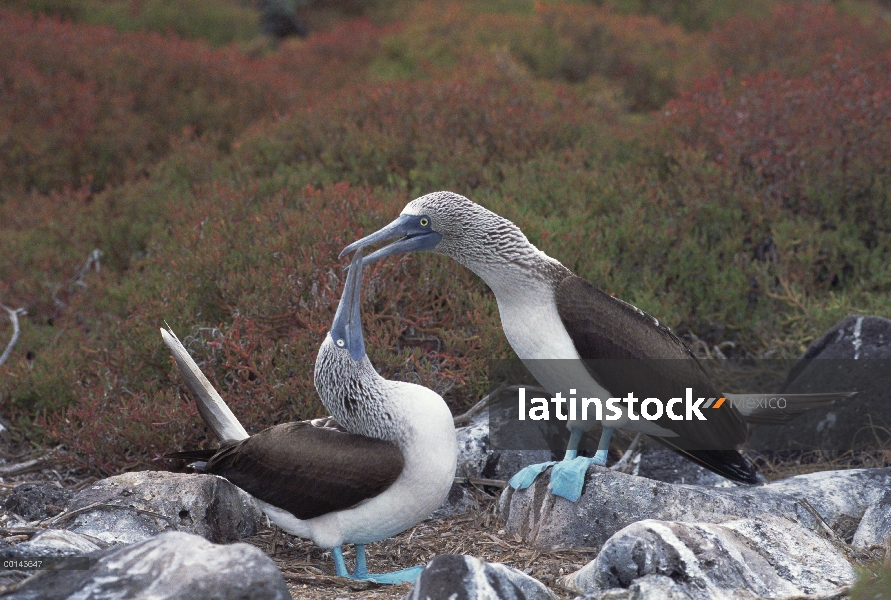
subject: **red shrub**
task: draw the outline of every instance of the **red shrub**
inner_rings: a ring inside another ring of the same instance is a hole
[[[868,25],[853,15],[838,13],[831,5],[781,4],[773,9],[768,17],[756,20],[742,15],[734,17],[716,26],[708,36],[714,59],[722,70],[729,68],[740,76],[775,69],[789,77],[801,77],[818,68],[822,61],[840,47],[854,49],[865,59],[875,58],[891,47],[891,37],[886,23],[876,22]]]
[[[632,110],[643,111],[657,108],[675,94],[678,82],[687,79],[701,67],[701,59],[694,44],[695,38],[676,25],[667,24],[654,16],[624,15],[617,14],[604,7],[566,4],[537,4],[536,10],[542,23],[555,32],[567,51],[559,67],[560,74],[569,81],[582,81],[595,74],[621,82]]]
[[[0,10],[0,64],[5,65],[0,75],[0,175],[4,186],[19,186],[45,191],[88,184],[95,190],[145,169],[168,150],[170,137],[186,130],[198,135],[212,135],[224,146],[250,122],[293,108],[304,97],[341,84],[361,71],[361,63],[369,58],[378,30],[363,22],[348,23],[263,60],[251,60],[236,48],[212,49],[203,43],[148,33],[121,33],[107,27],[74,24],[47,17],[33,17]],[[337,53],[340,65],[329,61]]]
[[[716,77],[700,82],[695,89],[667,105],[659,124],[674,139],[669,142],[674,148],[703,148],[711,159],[731,170],[737,181],[751,189],[752,202],[765,202],[776,210],[788,210],[825,220],[826,226],[833,227],[840,220],[851,219],[887,231],[891,230],[891,213],[887,191],[891,182],[891,64],[891,56],[867,63],[855,54],[841,54],[807,77],[789,80],[775,72],[746,78],[736,85],[728,77]]]
[[[316,33],[303,40],[293,40],[283,45],[279,52],[264,59],[265,63],[293,78],[292,84],[301,95],[309,98],[364,81],[366,68],[377,56],[380,50],[379,39],[398,30],[398,25],[376,26],[364,18],[337,23],[328,31]]]
[[[605,115],[588,113],[571,92],[544,93],[527,84],[468,83],[457,80],[422,82],[404,82],[356,87],[320,101],[271,130],[265,128],[243,143],[240,151],[252,169],[273,171],[282,164],[311,168],[320,183],[346,181],[363,186],[397,185],[411,192],[452,185],[466,190],[499,181],[501,163],[521,161],[532,156],[573,145],[588,124],[602,121]]]
[[[25,419],[46,408],[38,423],[56,443],[63,443],[81,463],[108,473],[137,463],[148,467],[162,452],[196,446],[211,438],[198,417],[157,329],[168,321],[241,422],[251,433],[286,420],[314,417],[326,413],[314,389],[312,374],[318,347],[329,329],[342,290],[345,261],[337,258],[338,251],[354,237],[375,229],[396,214],[407,198],[390,192],[375,194],[343,184],[320,190],[309,188],[275,194],[258,202],[256,180],[240,186],[217,182],[205,184],[171,200],[149,250],[119,282],[89,280],[90,292],[72,295],[70,308],[62,315],[29,363],[20,350],[3,368],[0,390],[5,416]],[[452,406],[464,409],[484,388],[488,357],[504,355],[507,348],[497,324],[493,302],[466,270],[456,271],[452,262],[431,258],[405,257],[369,268],[363,288],[363,325],[370,359],[387,377],[421,383],[443,394]],[[22,344],[32,344],[40,328],[29,323]]]

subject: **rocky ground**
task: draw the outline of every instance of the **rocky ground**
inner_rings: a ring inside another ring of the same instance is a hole
[[[505,480],[523,464],[550,458],[542,451],[500,451],[491,447],[485,410],[458,417],[459,473],[448,500],[432,517],[399,535],[368,546],[369,570],[385,572],[417,565],[428,566],[414,585],[384,586],[335,578],[331,553],[271,527],[251,497],[228,482],[215,476],[155,471],[125,473],[100,480],[70,466],[59,449],[47,451],[27,446],[0,445],[0,558],[92,556],[90,569],[43,571],[29,579],[27,572],[0,570],[0,597],[21,600],[59,600],[70,597],[234,598],[275,599],[499,597],[534,600],[561,598],[624,600],[659,597],[696,600],[766,598],[811,600],[847,597],[858,577],[857,569],[891,559],[891,453],[878,436],[874,448],[834,454],[783,447],[790,431],[760,432],[762,441],[774,435],[776,449],[745,450],[766,478],[761,486],[738,486],[640,438],[617,435],[609,468],[590,467],[582,497],[575,504],[547,493],[547,471],[527,490],[505,489]],[[858,415],[871,425],[889,419],[886,392],[891,386],[891,368],[873,376],[860,395],[809,418],[824,425],[819,434],[842,439],[844,424],[852,436],[859,435]],[[821,353],[870,352],[891,356],[891,322],[850,318],[814,344]],[[352,563],[353,549],[346,547],[347,564]]]
[[[656,573],[688,546],[699,564],[712,564],[723,553],[731,555],[759,546],[768,551],[749,555],[742,563],[757,569],[761,581],[773,581],[774,588],[759,590],[768,598],[843,597],[853,581],[853,566],[883,557],[891,524],[891,495],[879,493],[891,485],[891,469],[839,471],[834,483],[827,472],[784,480],[758,488],[716,487],[712,475],[646,446],[636,463],[638,471],[658,470],[662,477],[698,481],[698,485],[674,484],[604,469],[591,470],[583,499],[567,508],[542,493],[546,480],[524,492],[507,492],[499,505],[502,489],[494,485],[473,484],[455,485],[450,503],[438,514],[398,536],[367,546],[371,572],[382,572],[423,564],[443,555],[468,555],[489,563],[502,563],[539,581],[558,598],[576,598],[585,588],[604,587],[603,572],[618,572],[629,546],[647,555],[646,563],[656,567],[608,583],[610,587],[641,590],[641,581],[656,588],[648,593],[670,593]],[[237,491],[203,484],[193,493],[183,479],[207,476],[142,472],[98,481],[54,461],[52,456],[21,452],[6,455],[5,473],[14,463],[27,471],[4,476],[0,489],[0,551],[37,539],[42,529],[61,530],[94,542],[99,550],[138,543],[144,538],[158,540],[158,532],[175,528],[218,542],[245,542],[260,550],[278,568],[291,598],[404,598],[412,589],[412,585],[386,586],[348,581],[335,577],[331,553],[270,526],[243,501]],[[215,498],[216,520],[194,519],[177,520],[179,502],[199,504],[202,492]],[[802,591],[764,566],[776,563],[778,555],[802,569],[795,576],[796,584],[808,578],[813,585]],[[575,518],[601,521],[595,532],[596,542],[584,548],[571,533],[586,530]],[[128,506],[144,506],[143,512],[111,517],[107,505],[122,505],[126,498]],[[33,598],[15,591],[21,577],[6,576],[2,583],[13,598]],[[550,537],[561,536],[570,543],[553,546]],[[712,547],[717,556],[702,555],[701,547]],[[351,565],[353,548],[345,548],[346,561]],[[773,547],[767,540],[787,539]],[[713,509],[718,501],[726,502],[722,510]],[[141,493],[150,485],[152,499]],[[851,503],[867,508],[845,508]],[[736,519],[721,515],[736,512]],[[679,506],[693,514],[680,514]],[[170,515],[166,524],[159,516]]]
[[[597,554],[591,549],[537,549],[527,545],[519,536],[506,533],[503,520],[497,515],[498,486],[469,484],[455,488],[460,494],[444,512],[456,512],[461,514],[435,516],[395,537],[367,546],[369,569],[373,572],[385,572],[416,565],[425,565],[437,556],[449,554],[471,555],[487,562],[504,563],[528,574],[559,591],[558,578],[585,565]],[[2,468],[12,464],[25,466],[12,475],[5,475],[0,487],[0,549],[29,541],[64,513],[71,500],[98,482],[86,473],[60,464],[53,456],[34,451],[11,452],[6,447]],[[330,552],[316,546],[311,542],[289,535],[259,519],[257,531],[240,540],[256,547],[268,556],[281,571],[291,597],[302,599],[361,598],[365,599],[402,598],[413,587],[409,584],[388,586],[348,581],[335,576]],[[103,534],[94,530],[92,535],[84,532],[84,525],[98,525],[82,519],[80,533],[97,542],[99,547],[109,547],[102,541]],[[3,578],[0,572],[0,593],[13,591],[20,577]],[[12,493],[17,489],[33,491],[26,506]],[[352,565],[354,555],[352,547],[345,547],[344,552],[348,565]],[[121,535],[128,524],[117,520],[114,534]],[[77,523],[57,523],[75,529]]]

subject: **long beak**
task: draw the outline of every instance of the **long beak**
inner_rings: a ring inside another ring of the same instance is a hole
[[[343,293],[334,318],[331,331],[334,338],[342,335],[353,360],[359,362],[365,357],[365,351],[361,320],[361,310],[362,254],[361,248],[354,256],[349,268]]]
[[[413,215],[402,215],[389,224],[378,231],[350,244],[340,253],[341,257],[355,250],[381,242],[399,238],[403,238],[378,250],[364,258],[362,265],[366,265],[379,259],[396,254],[425,250],[433,250],[442,238],[442,234],[417,225],[418,217]]]

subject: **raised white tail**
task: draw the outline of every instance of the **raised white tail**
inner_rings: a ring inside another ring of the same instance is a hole
[[[198,410],[204,420],[220,441],[237,441],[250,437],[246,431],[214,388],[203,374],[175,334],[162,328],[161,333],[164,341],[172,353],[181,374],[185,382],[195,399]]]

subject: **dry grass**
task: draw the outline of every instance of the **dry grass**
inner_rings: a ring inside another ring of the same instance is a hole
[[[883,468],[891,466],[891,447],[873,450],[852,450],[837,456],[831,455],[819,450],[793,453],[763,453],[748,452],[747,454],[754,463],[759,471],[769,481],[775,481],[794,476],[823,471],[837,470]]]
[[[500,562],[524,571],[547,585],[562,597],[569,594],[555,585],[559,576],[580,568],[596,556],[596,552],[588,549],[569,548],[544,551],[531,548],[516,536],[505,534],[502,521],[495,513],[498,489],[493,487],[471,489],[475,507],[466,514],[438,520],[427,520],[396,536],[367,546],[369,571],[377,573],[393,571],[417,565],[425,565],[436,556],[446,554],[467,554],[488,562]],[[244,541],[258,547],[271,557],[283,573],[293,598],[308,600],[401,598],[412,588],[410,584],[385,586],[364,582],[353,582],[335,576],[334,565],[330,552],[316,546],[312,542],[288,535],[273,526]],[[96,480],[86,472],[60,461],[51,453],[24,446],[10,447],[0,448],[0,459],[5,459],[7,464],[17,464],[41,458],[36,470],[4,478],[0,485],[0,517],[6,516],[2,503],[14,487],[25,482],[51,481],[69,489],[78,490],[85,488]],[[10,543],[25,541],[31,534],[10,536],[0,531],[0,535]],[[345,545],[344,554],[349,569],[354,565],[354,548]]]
[[[549,587],[562,598],[571,596],[555,583],[559,576],[579,569],[595,557],[597,553],[591,549],[565,548],[545,551],[530,547],[517,536],[505,533],[501,519],[495,513],[497,497],[476,489],[473,493],[476,507],[466,514],[439,520],[427,520],[396,536],[367,546],[368,565],[371,572],[387,572],[417,565],[425,565],[436,556],[446,554],[470,555],[488,562],[499,562],[526,572]],[[293,597],[303,600],[328,600],[332,598],[393,599],[401,598],[412,588],[409,584],[390,586],[377,585],[365,582],[351,582],[334,576],[334,565],[330,553],[305,540],[285,534],[277,529],[268,529],[246,541],[260,548],[275,561],[285,576]],[[348,568],[352,568],[354,554],[352,548],[344,546],[344,552]]]
[[[425,565],[436,556],[447,554],[469,555],[488,562],[499,562],[526,572],[546,585],[562,599],[576,596],[557,585],[557,578],[580,568],[596,557],[597,551],[583,548],[533,549],[517,536],[506,533],[503,522],[496,514],[498,488],[474,488],[470,490],[475,506],[466,514],[438,520],[427,520],[396,536],[367,546],[369,571],[378,573],[393,571],[417,565]],[[359,599],[401,599],[411,588],[410,584],[387,586],[336,578],[330,552],[316,546],[310,541],[291,536],[273,526],[244,541],[259,548],[272,558],[283,574],[293,598],[304,600]],[[0,459],[5,459],[5,464],[19,464],[38,459],[34,470],[6,477],[0,483],[0,517],[4,516],[3,501],[15,486],[26,482],[51,481],[73,490],[82,489],[96,481],[89,473],[59,460],[54,453],[27,446],[0,446]],[[817,471],[854,468],[874,468],[891,466],[891,450],[869,451],[833,457],[814,452],[785,457],[781,460],[764,455],[754,455],[760,472],[770,481]],[[354,548],[345,545],[344,552],[348,567],[353,568]],[[23,541],[31,535],[4,535],[9,544]]]

